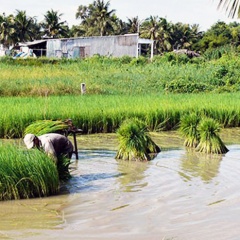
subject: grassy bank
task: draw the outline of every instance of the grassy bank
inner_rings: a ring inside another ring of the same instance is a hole
[[[0,138],[17,138],[21,137],[25,128],[31,123],[37,120],[48,119],[54,120],[71,118],[75,126],[83,129],[84,133],[98,133],[115,132],[125,118],[137,117],[145,122],[151,131],[168,130],[176,129],[183,114],[193,112],[200,113],[218,120],[225,127],[240,127],[240,93],[208,94],[202,94],[155,94],[130,96],[120,95],[95,95],[73,96],[62,96],[40,97],[31,98],[27,97],[8,97],[0,98]]]
[[[234,92],[240,89],[239,85],[240,73],[238,70],[240,66],[240,61],[238,55],[233,52],[226,53],[219,59],[208,60],[205,57],[190,59],[183,55],[168,54],[155,57],[152,62],[144,58],[137,59],[128,57],[116,58],[111,58],[96,56],[82,60],[77,60],[35,59],[21,59],[17,60],[4,58],[0,58],[0,96],[28,96],[73,95],[80,94],[80,84],[85,82],[88,94],[122,95],[177,93],[219,92]]]

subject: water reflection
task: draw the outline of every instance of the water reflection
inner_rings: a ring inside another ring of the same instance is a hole
[[[216,177],[219,171],[220,162],[221,162],[223,155],[199,153],[192,149],[186,149],[186,154],[182,156],[181,161],[182,161],[181,168],[183,172],[179,171],[179,174],[183,177],[185,181],[191,180],[191,177],[200,177],[203,181],[208,183],[209,182],[215,177]]]
[[[72,177],[68,182],[62,184],[61,189],[61,194],[67,194],[74,193],[87,192],[100,190],[104,188],[104,186],[99,184],[97,184],[93,183],[99,181],[103,181],[106,179],[116,178],[120,176],[121,176],[121,174],[115,173],[93,173],[91,174],[84,174],[77,176]]]
[[[114,157],[116,153],[115,151],[103,150],[81,150],[79,153],[80,159],[76,160],[74,159],[71,165],[70,165],[72,169],[71,173],[73,177],[69,181],[62,185],[61,192],[66,194],[73,193],[79,193],[95,191],[103,190],[107,186],[102,183],[108,183],[114,179],[114,178],[118,178],[122,174],[117,172],[114,168],[116,164]]]
[[[140,180],[144,179],[145,175],[144,173],[145,171],[148,167],[148,162],[128,161],[121,160],[119,161],[118,162],[118,170],[121,175],[118,179],[124,189],[124,191],[129,192],[135,192],[140,191],[143,187],[147,186],[147,182],[142,183],[142,181]]]

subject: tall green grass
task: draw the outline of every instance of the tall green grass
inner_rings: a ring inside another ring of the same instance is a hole
[[[30,98],[14,97],[0,98],[0,138],[18,138],[22,137],[26,127],[37,120],[52,119],[72,119],[75,126],[79,128],[83,129],[83,133],[99,133],[116,132],[120,125],[125,119],[136,117],[145,122],[151,131],[157,131],[177,129],[179,126],[181,116],[194,112],[215,119],[225,127],[240,127],[240,93],[234,93],[214,94],[185,94],[145,95],[130,96],[116,95],[112,96],[100,95],[68,96],[59,96]]]
[[[190,60],[185,57],[183,58],[174,54],[167,54],[163,56],[156,56],[151,63],[145,60],[126,57],[119,58],[115,58],[96,56],[89,58],[77,60],[36,59],[26,59],[18,61],[11,59],[0,58],[0,96],[41,96],[79,94],[81,93],[80,84],[84,82],[86,85],[88,94],[105,94],[109,95],[128,94],[134,95],[139,94],[155,94],[168,92],[175,93],[218,92],[233,92],[239,90],[239,84],[240,74],[238,70],[240,66],[240,61],[238,55],[233,52],[230,53],[226,52],[222,54],[220,59],[210,58],[197,58]]]
[[[6,200],[27,198],[38,197],[43,197],[51,195],[58,193],[59,189],[59,180],[57,168],[51,159],[47,157],[44,153],[38,150],[33,150],[27,151],[13,145],[0,144],[0,200]]]

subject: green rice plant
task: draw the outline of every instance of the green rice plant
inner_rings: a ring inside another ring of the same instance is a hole
[[[71,160],[68,158],[62,156],[58,158],[57,167],[59,178],[60,180],[64,181],[68,180],[72,177],[70,172],[70,168]]]
[[[174,130],[179,127],[181,117],[191,112],[196,112],[196,114],[203,114],[219,121],[219,123],[225,127],[240,127],[240,93],[227,93],[215,94],[211,93],[199,94],[162,94],[130,95],[79,95],[39,97],[0,97],[0,138],[21,138],[24,134],[26,128],[33,123],[42,119],[72,119],[75,126],[82,129],[84,134],[115,132],[120,126],[125,119],[137,117],[146,123],[150,131],[165,131]]]
[[[40,135],[50,133],[55,133],[55,132],[67,130],[69,128],[68,124],[60,120],[39,120],[34,122],[27,127],[26,128],[24,134],[32,133],[32,134],[36,135]]]
[[[209,154],[223,154],[228,152],[229,151],[222,141],[219,135],[219,134],[221,127],[219,123],[215,120],[214,119],[205,117],[199,122],[198,129],[200,137],[200,140],[198,146],[196,147],[196,151],[201,152],[203,152]]]
[[[117,134],[119,142],[119,147],[118,151],[116,155],[116,159],[128,160],[141,161],[148,161],[152,159],[152,158],[156,156],[156,154],[160,152],[160,148],[155,144],[151,138],[148,133],[147,126],[140,120],[136,118],[131,118],[133,119],[127,119],[122,123],[120,127],[117,131]]]
[[[195,148],[199,143],[199,137],[200,139],[198,128],[197,129],[200,119],[199,115],[194,112],[193,113],[187,114],[182,116],[180,120],[180,124],[179,129],[180,134],[185,138],[184,145],[188,147],[193,147]]]
[[[5,200],[18,199],[38,197],[43,197],[59,193],[59,179],[57,169],[53,161],[42,152],[34,149],[29,151],[26,151],[14,145],[6,144],[0,144],[0,200]]]

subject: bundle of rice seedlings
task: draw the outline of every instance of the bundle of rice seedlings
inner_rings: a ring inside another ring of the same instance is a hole
[[[25,134],[31,133],[35,135],[40,135],[50,133],[54,133],[64,131],[68,131],[66,130],[70,127],[69,126],[66,122],[59,120],[38,120],[29,125],[25,130],[24,133]]]
[[[222,141],[219,136],[219,134],[221,127],[219,123],[215,120],[214,119],[205,117],[200,122],[198,126],[198,129],[200,137],[200,141],[196,149],[196,151],[207,153],[219,154],[223,154],[228,152],[229,151]]]
[[[128,119],[126,120],[125,120],[117,131],[117,136],[120,143],[118,151],[116,155],[116,159],[128,160],[143,161],[147,161],[152,159],[161,151],[159,147],[155,144],[149,135],[149,133],[147,129],[147,127],[143,122],[138,119]]]
[[[185,137],[184,145],[188,147],[195,147],[198,145],[199,141],[199,133],[197,127],[199,123],[200,119],[200,118],[196,113],[192,113],[188,115],[183,115],[185,116],[181,117],[179,131],[183,137]]]
[[[72,177],[70,173],[70,167],[71,161],[70,159],[63,156],[58,158],[57,167],[58,172],[59,176],[59,179],[63,181],[69,180]]]
[[[58,172],[56,167],[52,160],[43,153],[37,150],[25,151],[15,146],[11,145],[0,145],[0,200],[23,199],[28,198],[39,197],[43,197],[55,194],[59,192],[59,181]]]

